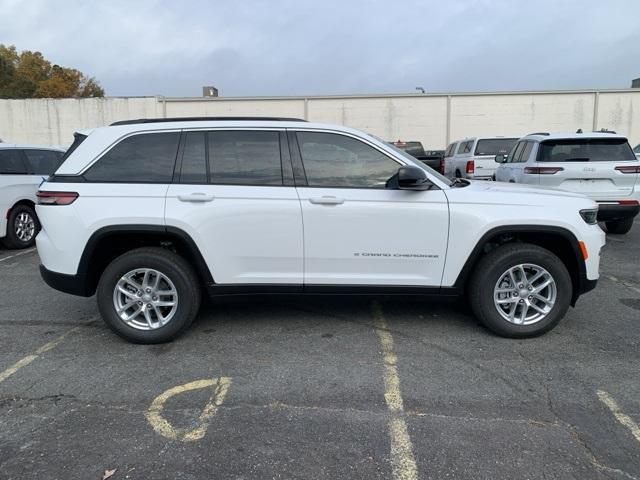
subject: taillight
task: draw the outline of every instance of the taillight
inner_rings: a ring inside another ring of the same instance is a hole
[[[633,174],[640,173],[640,165],[635,165],[633,166],[619,166],[615,167],[615,170],[619,171],[624,174]]]
[[[636,200],[620,200],[616,202],[620,205],[639,205],[640,203]]]
[[[466,162],[466,173],[469,174],[473,174],[475,170],[474,160],[470,160]]]
[[[445,170],[445,164],[444,159],[440,159],[439,164],[439,169],[440,173],[444,174]]]
[[[71,204],[78,198],[79,194],[76,192],[66,192],[44,191],[38,191],[36,194],[38,201],[38,205],[67,205]]]
[[[554,174],[556,173],[565,170],[561,167],[525,167],[524,169],[524,173],[529,174]]]

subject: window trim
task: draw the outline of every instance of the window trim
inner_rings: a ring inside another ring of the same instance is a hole
[[[361,190],[388,191],[388,189],[383,189],[371,187],[345,186],[315,186],[309,185],[304,167],[304,162],[301,154],[300,143],[297,136],[298,133],[324,133],[343,136],[359,141],[377,150],[392,161],[399,165],[398,168],[405,166],[409,163],[404,163],[368,140],[348,133],[333,130],[315,129],[292,129],[287,129],[287,131],[293,134],[293,142],[289,136],[290,149],[293,153],[292,158],[294,165],[294,175],[296,171],[295,165],[299,160],[301,169],[304,174],[304,180],[299,174],[296,178],[296,187],[312,188],[319,189],[348,189]],[[435,189],[441,190],[440,186],[433,182]],[[297,183],[304,181],[304,185]],[[297,154],[297,158],[294,159],[295,154]]]

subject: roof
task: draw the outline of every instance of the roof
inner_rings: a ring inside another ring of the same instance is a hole
[[[180,117],[158,118],[146,118],[127,120],[117,121],[110,124],[110,126],[129,125],[138,124],[159,123],[182,122],[200,122],[223,121],[276,121],[299,122],[306,122],[302,119],[285,117],[259,117],[222,116],[218,117]]]
[[[524,138],[540,141],[550,140],[573,139],[598,138],[621,138],[626,139],[626,136],[611,132],[601,132],[585,132],[581,133],[571,132],[566,132],[544,133],[543,132],[526,135]]]

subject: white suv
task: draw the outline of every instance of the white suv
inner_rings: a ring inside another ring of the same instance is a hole
[[[540,334],[554,327],[580,295],[596,286],[604,234],[596,223],[597,204],[581,195],[521,188],[485,182],[451,181],[385,141],[350,128],[285,119],[219,119],[170,119],[129,121],[77,134],[68,159],[40,189],[37,211],[43,227],[37,238],[42,277],[55,289],[82,296],[97,294],[98,307],[105,321],[115,332],[133,342],[150,343],[170,340],[187,328],[199,309],[201,286],[214,295],[261,293],[297,293],[410,294],[454,298],[466,293],[476,316],[484,325],[503,336],[524,337]]]
[[[444,161],[444,174],[449,178],[461,178],[487,180],[493,180],[497,166],[495,162],[496,155],[501,154],[507,154],[518,139],[516,138],[492,137],[480,137],[478,138],[469,138],[457,141],[449,146],[446,157]],[[449,151],[453,145],[458,145],[454,153]]]
[[[604,222],[609,233],[626,234],[632,227],[634,218],[640,210],[640,162],[635,155],[624,136],[610,132],[578,133],[542,133],[532,134],[520,139],[507,156],[497,155],[496,160],[500,165],[496,173],[496,181],[521,183],[564,190],[583,194],[597,201],[599,205],[598,220]]]
[[[62,149],[30,145],[24,145],[0,143],[0,240],[6,248],[25,248],[33,245],[39,226],[38,220],[34,212],[37,190],[44,178],[54,172],[59,166],[64,153]]]

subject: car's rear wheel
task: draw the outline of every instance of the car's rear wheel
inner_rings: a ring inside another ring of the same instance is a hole
[[[518,243],[504,245],[490,252],[478,262],[469,284],[469,299],[473,312],[482,324],[499,335],[514,338],[522,338],[540,335],[555,327],[564,316],[569,307],[572,294],[572,282],[566,267],[562,261],[550,251],[535,245]]]
[[[624,234],[628,233],[631,229],[633,225],[634,217],[624,219],[605,222],[606,229],[608,233],[613,234]]]
[[[200,288],[197,276],[189,264],[180,256],[173,252],[160,248],[151,247],[132,250],[115,259],[107,266],[100,279],[97,290],[98,307],[105,322],[114,332],[131,342],[149,344],[165,342],[174,339],[184,332],[192,322],[198,311],[201,299]]]
[[[31,247],[35,242],[35,238],[40,229],[40,224],[34,210],[28,205],[21,204],[16,206],[11,209],[8,219],[6,236],[2,242],[6,248],[15,249],[21,249]]]

